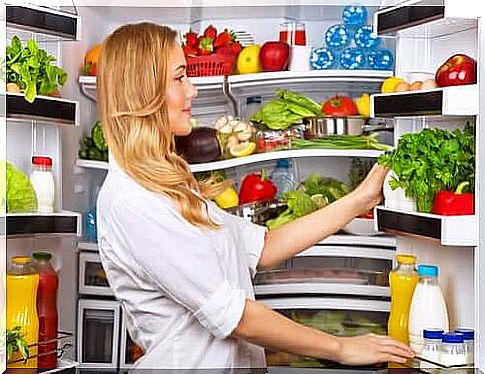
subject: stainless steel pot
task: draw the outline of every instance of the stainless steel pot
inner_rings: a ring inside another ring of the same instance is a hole
[[[307,117],[302,120],[305,126],[305,138],[318,138],[327,135],[361,135],[363,132],[363,126],[366,122],[366,118],[357,116],[340,117],[328,116],[321,117]]]

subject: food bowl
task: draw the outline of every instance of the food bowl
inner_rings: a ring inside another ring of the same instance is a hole
[[[308,139],[319,138],[328,135],[361,135],[363,132],[363,127],[366,122],[366,118],[359,116],[350,116],[346,117],[326,116],[318,117],[306,117],[302,120],[305,126],[305,138]]]
[[[381,233],[375,229],[374,223],[374,219],[364,218],[355,218],[347,225],[343,229],[343,231],[349,234],[354,235],[369,236],[373,236]]]

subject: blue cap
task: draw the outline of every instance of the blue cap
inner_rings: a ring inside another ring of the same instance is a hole
[[[444,330],[442,329],[427,329],[423,330],[423,337],[426,339],[442,339],[444,332]]]
[[[442,341],[444,343],[463,343],[464,341],[463,335],[462,334],[454,333],[445,333],[447,334],[443,334]]]
[[[437,266],[429,265],[419,265],[418,268],[418,275],[421,276],[426,276],[437,277],[439,272]]]
[[[459,328],[455,330],[455,334],[456,333],[463,335],[464,340],[466,341],[470,340],[474,340],[474,330],[472,329]]]
[[[278,159],[276,165],[277,168],[289,168],[290,164],[289,160],[284,158],[282,159]]]

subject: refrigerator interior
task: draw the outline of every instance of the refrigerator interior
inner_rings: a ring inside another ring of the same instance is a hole
[[[291,5],[287,6],[156,7],[78,6],[77,11],[82,23],[82,35],[79,41],[39,41],[40,46],[58,57],[58,62],[69,74],[68,82],[62,89],[63,97],[79,102],[80,127],[45,126],[41,123],[16,124],[7,127],[7,158],[29,175],[31,153],[44,153],[53,155],[57,190],[56,207],[82,213],[94,204],[94,190],[103,183],[107,171],[76,166],[77,154],[82,137],[88,135],[93,124],[98,118],[96,103],[81,92],[77,79],[81,74],[84,55],[93,44],[101,42],[104,37],[120,25],[130,22],[151,21],[169,25],[183,33],[190,27],[196,31],[202,31],[210,22],[220,29],[227,27],[251,32],[256,43],[277,39],[278,25],[286,20],[305,21],[307,38],[314,47],[323,46],[323,30],[338,22],[343,8],[339,5]],[[470,327],[479,332],[481,348],[477,348],[476,363],[483,369],[485,364],[485,319],[484,275],[479,275],[480,265],[485,266],[484,256],[479,254],[479,247],[461,247],[445,246],[427,240],[397,236],[397,251],[417,254],[419,263],[437,264],[440,268],[440,282],[448,306],[451,328]],[[425,34],[409,37],[383,38],[384,45],[396,50],[395,75],[407,78],[409,72],[417,70],[433,72],[450,55],[459,51],[484,61],[483,31],[477,26],[456,34],[447,34],[430,40]],[[36,249],[53,251],[55,268],[59,271],[60,283],[58,302],[61,330],[76,332],[78,288],[78,256],[75,238],[50,238],[39,237],[9,239],[7,245],[7,261],[12,255],[29,254]],[[352,157],[305,157],[292,159],[292,168],[298,181],[315,172],[349,182],[348,172],[351,166]],[[338,93],[347,94],[355,98],[364,92],[379,93],[379,84],[372,82],[329,82],[308,85],[295,83],[283,86],[304,93],[319,101]],[[206,126],[221,115],[233,113],[233,108],[219,89],[201,90],[193,106],[193,116]],[[466,120],[474,121],[478,128],[479,116],[462,116],[458,117],[424,117],[395,119],[394,141],[398,140],[401,135],[428,127],[461,127]],[[250,98],[259,97],[262,104],[272,99],[277,86],[263,85],[237,87],[233,93],[237,99],[237,110],[243,118],[257,109]],[[234,167],[225,172],[237,182],[248,172],[258,171],[264,166],[271,174],[276,162],[272,160]],[[365,1],[369,14],[368,23],[372,22],[372,13],[379,9],[379,1]],[[479,145],[482,129],[478,133],[476,191],[480,191],[478,174],[481,170]],[[68,352],[67,357],[76,359],[75,349]],[[483,204],[478,192],[477,208]],[[485,112],[483,99],[480,115]]]

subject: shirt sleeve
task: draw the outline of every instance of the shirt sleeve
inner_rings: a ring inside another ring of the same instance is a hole
[[[198,320],[205,327],[217,338],[224,338],[230,335],[241,319],[245,305],[246,294],[244,290],[230,284],[225,276],[225,272],[216,249],[211,243],[210,233],[205,232],[193,226],[171,210],[161,198],[148,198],[144,196],[125,199],[114,203],[110,211],[116,229],[112,235],[119,235],[121,243],[126,243],[126,247],[143,276],[149,277],[166,295],[189,310]]]
[[[229,223],[238,239],[238,242],[242,244],[242,248],[247,257],[250,271],[252,276],[254,277],[260,258],[264,248],[267,231],[267,228],[263,226],[255,224],[243,218],[228,213],[216,207],[223,215],[225,224]]]

